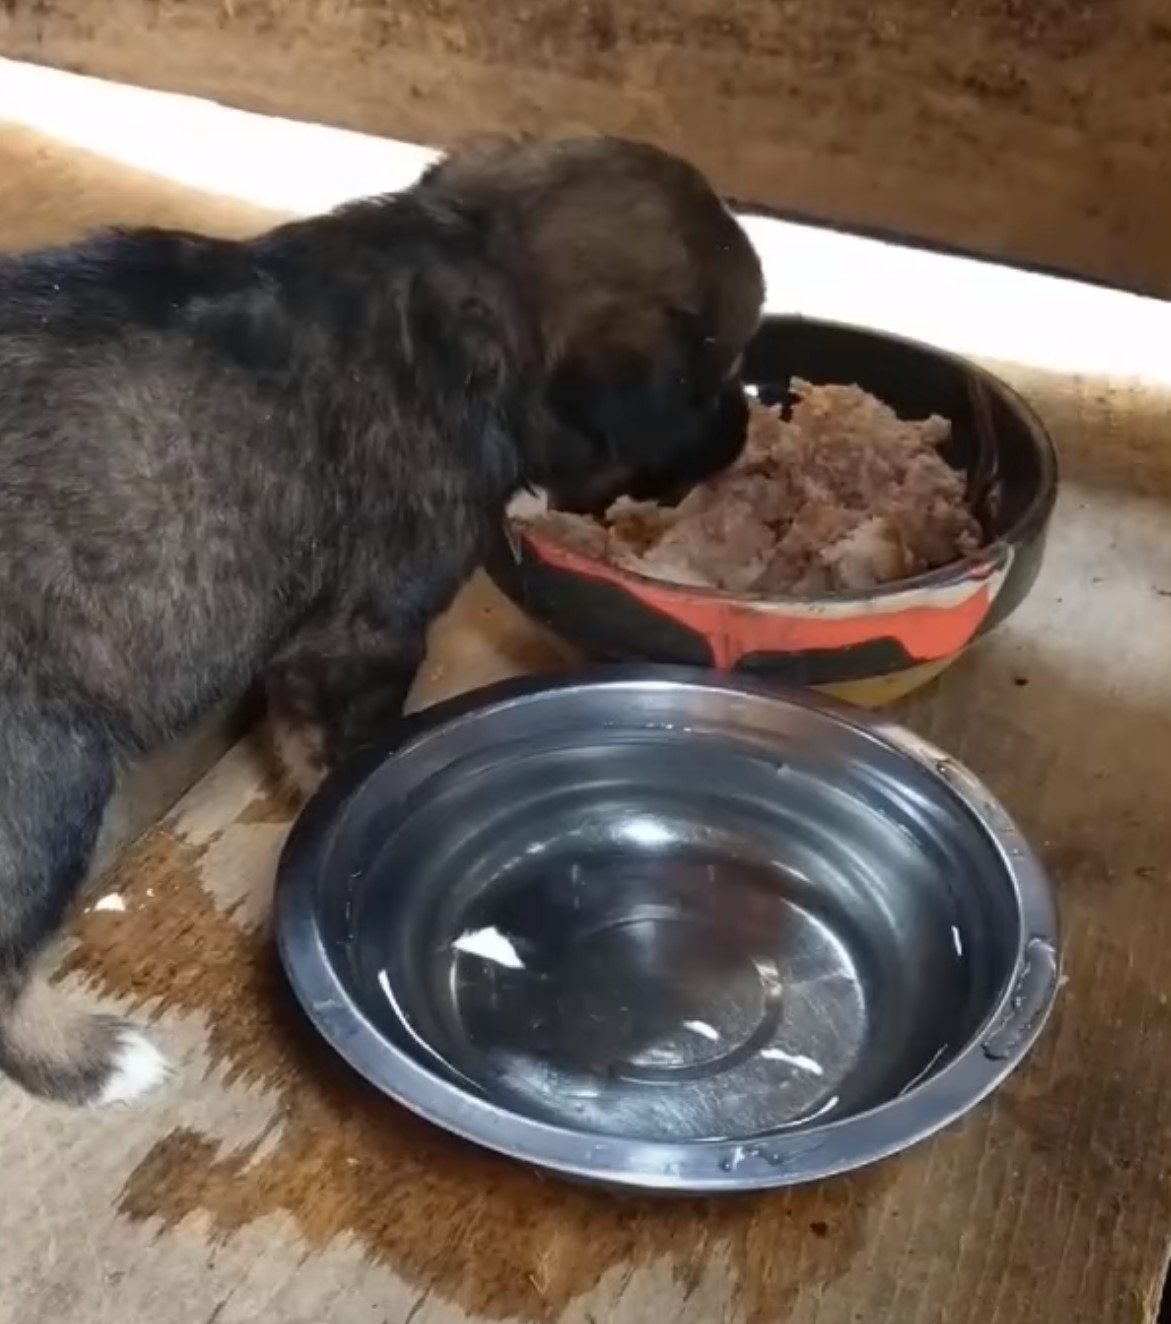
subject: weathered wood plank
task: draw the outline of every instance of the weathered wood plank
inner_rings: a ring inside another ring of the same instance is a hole
[[[194,93],[249,108],[436,144],[482,129],[601,129],[650,137],[693,157],[734,197],[851,226],[877,227],[1009,259],[1060,268],[1159,294],[1171,293],[1171,248],[1165,225],[1171,202],[1171,15],[1155,0],[847,0],[504,0],[105,0],[6,0],[0,7],[0,53],[158,88]]]

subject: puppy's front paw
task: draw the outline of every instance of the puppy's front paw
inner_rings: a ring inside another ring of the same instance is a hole
[[[319,730],[311,726],[293,725],[280,718],[269,718],[269,743],[283,786],[301,800],[309,798],[318,788],[327,770],[324,752],[324,740]]]

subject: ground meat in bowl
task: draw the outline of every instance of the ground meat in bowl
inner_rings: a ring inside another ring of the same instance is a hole
[[[890,407],[856,386],[816,385],[794,379],[791,411],[752,402],[746,450],[734,466],[694,490],[674,509],[623,498],[613,504],[601,520],[549,510],[515,514],[520,522],[588,555],[670,583],[764,595],[805,594],[864,589],[910,577],[969,555],[984,542],[981,526],[965,501],[965,479],[938,454],[950,434],[950,423],[936,415],[919,421],[901,420]]]

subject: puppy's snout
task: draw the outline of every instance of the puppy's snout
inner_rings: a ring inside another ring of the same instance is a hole
[[[714,465],[713,473],[729,466],[739,458],[746,442],[749,417],[749,409],[747,397],[738,379],[726,384],[716,399],[714,414],[709,431],[708,444]]]
[[[664,505],[675,505],[700,483],[723,471],[740,457],[746,441],[749,415],[747,399],[739,382],[728,382],[717,395],[709,396],[702,406],[696,407],[690,436],[678,436],[665,454],[664,463],[640,475],[632,485],[630,494],[636,499],[656,501]]]

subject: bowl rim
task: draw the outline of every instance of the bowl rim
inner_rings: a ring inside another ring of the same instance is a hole
[[[737,592],[713,587],[684,585],[601,560],[546,534],[536,534],[506,515],[506,521],[521,539],[530,543],[539,555],[541,546],[555,549],[558,557],[578,563],[582,572],[615,584],[629,583],[669,599],[703,600],[764,609],[805,608],[889,602],[903,594],[915,595],[986,578],[1036,526],[1045,524],[1056,502],[1060,478],[1060,462],[1052,436],[1035,411],[1020,394],[991,371],[958,354],[912,338],[877,330],[860,324],[780,313],[762,315],[755,336],[773,325],[794,324],[844,331],[886,342],[951,365],[999,397],[1020,420],[1032,440],[1042,470],[1037,492],[1006,531],[974,552],[933,570],[866,589],[803,594],[770,594]]]
[[[553,676],[513,678],[443,701],[405,719],[396,739],[365,750],[331,774],[294,823],[278,863],[274,900],[274,926],[278,953],[295,996],[316,1030],[355,1071],[402,1107],[473,1145],[571,1179],[618,1189],[681,1194],[710,1194],[767,1189],[819,1180],[880,1161],[925,1140],[977,1106],[1022,1063],[1046,1024],[1061,982],[1060,932],[1055,897],[1043,866],[999,801],[971,771],[938,748],[887,718],[811,691],[688,667],[635,664],[597,667]],[[440,732],[540,695],[571,689],[619,688],[652,683],[733,692],[821,713],[920,765],[973,817],[993,845],[1013,893],[1018,920],[1015,962],[996,1002],[956,1058],[891,1099],[849,1117],[739,1140],[651,1141],[579,1131],[544,1122],[462,1089],[386,1039],[355,1001],[323,945],[316,923],[316,896],[332,847],[369,778],[388,761],[419,749]]]

